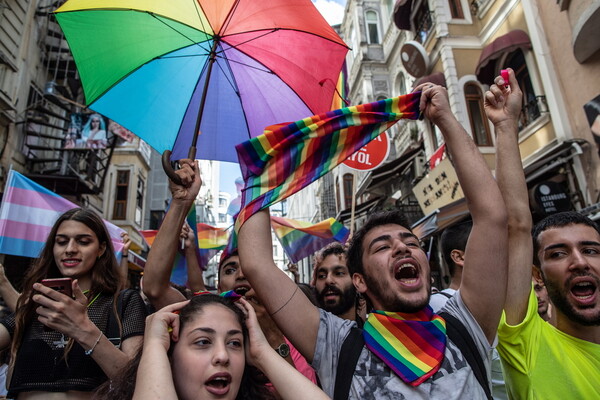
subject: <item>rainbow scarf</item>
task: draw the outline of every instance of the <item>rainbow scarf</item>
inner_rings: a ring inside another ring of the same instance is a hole
[[[434,313],[429,306],[416,313],[397,313],[374,310],[369,316],[363,327],[363,335],[367,348],[383,361],[405,382],[413,386],[417,386],[426,380],[438,370],[443,360],[447,341],[445,320]]]
[[[271,216],[271,224],[276,235],[283,247],[286,253],[292,262],[297,263],[302,259],[314,253],[318,250],[335,241],[343,243],[347,241],[349,234],[349,230],[344,225],[332,218],[324,220],[316,224],[312,224],[308,222],[279,217]]]
[[[327,173],[384,131],[401,119],[418,119],[419,113],[420,91],[410,94],[366,104],[344,108],[306,118],[297,122],[274,125],[266,128],[264,134],[237,145],[236,149],[245,185],[242,194],[242,206],[235,223],[236,232],[251,215],[297,192]]]

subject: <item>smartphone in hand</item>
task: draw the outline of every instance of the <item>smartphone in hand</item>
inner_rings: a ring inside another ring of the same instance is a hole
[[[45,279],[41,281],[41,285],[42,284],[64,294],[69,297],[72,297],[72,278],[54,278],[52,279]]]

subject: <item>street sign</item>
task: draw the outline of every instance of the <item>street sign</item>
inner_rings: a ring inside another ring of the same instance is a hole
[[[384,131],[383,133],[363,147],[343,162],[347,166],[357,170],[368,171],[376,168],[382,164],[386,159],[389,153],[390,142],[387,135]]]

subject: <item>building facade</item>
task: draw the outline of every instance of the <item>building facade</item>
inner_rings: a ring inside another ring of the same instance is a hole
[[[447,87],[452,111],[474,140],[492,170],[495,164],[494,133],[483,111],[483,95],[503,68],[513,68],[524,94],[523,106],[519,124],[519,139],[534,221],[550,213],[569,209],[578,210],[594,218],[598,217],[600,188],[598,147],[600,127],[600,42],[599,3],[595,1],[559,1],[551,4],[542,1],[446,0],[348,0],[344,18],[337,30],[352,49],[347,56],[349,103],[359,104],[408,93],[421,82],[432,82]],[[452,168],[444,158],[444,147],[442,135],[429,121],[400,122],[388,132],[393,144],[387,163],[372,171],[356,173],[341,165],[331,173],[336,200],[337,218],[346,224],[359,226],[370,211],[392,207],[401,208],[414,224],[413,229],[424,238],[437,234],[445,227],[468,216],[460,190],[446,190],[458,183],[452,179]],[[316,210],[311,199],[326,184],[323,179],[293,200],[299,207],[290,207],[290,215],[309,215]],[[353,195],[355,199],[354,214],[349,206]],[[429,249],[435,252],[435,242]]]

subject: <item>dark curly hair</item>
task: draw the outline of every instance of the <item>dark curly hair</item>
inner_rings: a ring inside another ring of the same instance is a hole
[[[124,400],[128,400],[132,399],[135,388],[137,371],[142,354],[142,348],[141,346],[136,355],[123,369],[116,379],[108,382],[99,387],[94,396],[94,400],[110,400],[115,399]],[[237,319],[241,326],[244,336],[245,343],[248,343],[248,334],[245,322],[245,317],[241,309],[237,307],[232,299],[223,297],[213,294],[201,294],[191,298],[189,303],[181,309],[179,314],[180,320],[180,331],[184,329],[184,326],[195,318],[198,314],[202,313],[205,306],[213,304],[220,304],[231,310],[236,315]],[[256,399],[275,400],[275,397],[266,385],[267,381],[259,370],[246,364],[239,391],[235,400],[249,400]],[[171,354],[173,347],[172,342],[169,352]]]

